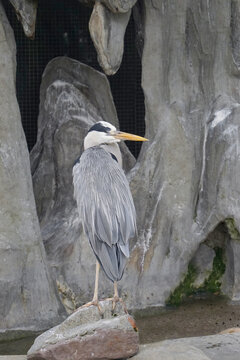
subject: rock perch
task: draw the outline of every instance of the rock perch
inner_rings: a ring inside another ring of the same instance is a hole
[[[139,347],[139,343],[138,334],[134,325],[134,320],[130,315],[125,313],[121,303],[117,303],[114,314],[112,314],[112,300],[105,300],[100,302],[101,309],[103,314],[101,315],[97,307],[93,306],[85,307],[80,308],[72,314],[63,322],[59,325],[47,331],[38,337],[29,351],[28,350],[27,360],[37,360],[42,359],[46,360],[55,359],[59,360],[102,359],[125,359],[137,354]]]

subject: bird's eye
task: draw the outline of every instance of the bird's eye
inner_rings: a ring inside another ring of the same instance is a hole
[[[108,136],[112,136],[115,135],[115,131],[114,131],[110,129],[109,130],[107,133]]]

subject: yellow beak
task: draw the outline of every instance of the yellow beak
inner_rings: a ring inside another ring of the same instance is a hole
[[[149,140],[145,138],[140,136],[127,133],[119,131],[113,135],[116,139],[124,140],[137,141],[147,141]]]

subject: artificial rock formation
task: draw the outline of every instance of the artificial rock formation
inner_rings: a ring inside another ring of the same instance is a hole
[[[217,2],[199,1],[152,1],[144,0],[143,5],[144,23],[144,45],[142,61],[142,84],[145,96],[147,137],[151,140],[144,144],[136,166],[131,173],[131,185],[137,210],[139,236],[137,244],[133,246],[132,255],[123,287],[130,296],[129,302],[135,306],[143,307],[155,304],[163,304],[187,273],[188,264],[198,250],[199,246],[220,223],[230,218],[234,233],[238,233],[240,228],[240,204],[239,119],[240,114],[239,59],[239,1],[227,2],[223,0]],[[228,273],[229,287],[227,293],[232,299],[240,300],[240,273],[238,263],[240,242],[232,236],[227,243],[227,265],[232,268]],[[129,283],[137,285],[130,290]]]
[[[33,193],[28,150],[21,122],[20,114],[15,92],[15,50],[15,42],[13,32],[7,20],[3,8],[0,3],[0,137],[0,192],[1,200],[0,223],[0,338],[8,338],[9,331],[28,330],[43,330],[62,319],[60,312],[64,310],[56,296],[55,287],[51,279],[46,262],[46,258],[40,232]]]
[[[226,222],[229,233],[222,244],[226,269],[222,279],[216,279],[222,283],[221,290],[235,300],[240,298],[240,271],[237,260],[240,252],[239,231],[240,219],[239,204],[239,133],[238,129],[239,105],[239,66],[238,41],[239,35],[238,18],[239,10],[237,1],[233,1],[231,6],[224,1],[210,4],[207,0],[200,2],[176,2],[146,1],[142,2],[138,12],[138,29],[143,29],[142,84],[145,96],[146,114],[146,136],[151,141],[144,143],[137,163],[129,175],[137,212],[138,226],[138,238],[131,240],[131,257],[120,286],[129,307],[143,307],[165,303],[174,290],[184,278],[193,259],[201,256],[201,244],[211,237],[218,225]],[[71,123],[62,98],[67,98],[68,109],[72,99],[81,98],[83,108],[89,113],[88,118],[99,120],[98,111],[106,108],[92,100],[98,92],[107,102],[110,92],[100,92],[95,80],[91,88],[97,87],[86,99],[89,80],[85,91],[85,82],[81,80],[80,85],[52,84],[53,93],[45,86],[46,100],[41,100],[42,114],[39,121],[38,156],[32,155],[34,185],[45,245],[54,276],[59,281],[59,289],[64,296],[64,301],[72,304],[85,301],[90,298],[93,284],[94,259],[77,221],[73,198],[68,202],[67,189],[71,189],[71,168],[75,155],[80,149],[80,140],[85,135],[80,131],[77,137],[79,142],[74,151],[72,144],[77,144],[77,140],[66,140],[66,145],[62,146],[69,130],[56,131],[45,121],[54,119],[56,124]],[[45,186],[39,179],[45,174],[42,161],[47,151],[54,158],[45,168],[51,175]],[[111,292],[111,285],[102,278],[100,287],[103,291],[102,297]],[[69,87],[79,95],[68,97]],[[114,123],[115,116],[108,115],[104,119]],[[43,137],[48,137],[53,143],[49,148]],[[56,111],[55,103],[65,111]],[[209,248],[209,254],[213,261],[214,254]],[[62,176],[66,168],[69,177]],[[75,127],[70,133],[78,134]],[[57,80],[65,81],[60,75]],[[38,168],[35,174],[35,162]],[[46,194],[40,189],[46,189]],[[213,242],[212,249],[216,247]]]
[[[117,116],[110,91],[110,87],[105,75],[77,61],[64,57],[60,57],[51,61],[45,70],[41,87],[40,112],[38,122],[38,137],[37,142],[30,155],[34,190],[43,239],[49,263],[51,267],[53,277],[57,283],[59,292],[66,308],[70,313],[78,304],[91,300],[94,285],[95,258],[86,238],[83,234],[75,201],[73,197],[72,167],[83,151],[83,139],[90,127],[96,122],[102,120],[109,121],[118,126]],[[124,155],[123,160],[123,166],[127,171],[134,165],[135,160],[123,143],[122,150]],[[113,290],[110,282],[103,276],[100,282],[100,290],[110,295]]]
[[[120,285],[121,291],[129,307],[133,308],[164,304],[187,273],[189,265],[201,257],[203,241],[208,247],[210,239],[212,244],[207,250],[209,257],[208,267],[210,272],[214,264],[214,250],[216,246],[224,249],[225,273],[221,279],[222,285],[221,290],[235,300],[240,300],[240,266],[238,261],[240,254],[240,206],[239,125],[240,99],[239,76],[240,66],[239,41],[240,33],[239,28],[240,8],[239,1],[184,1],[143,0],[138,2],[138,10],[135,17],[141,37],[142,69],[142,84],[145,96],[146,116],[146,136],[151,141],[143,144],[137,163],[128,175],[137,211],[138,227],[138,238],[131,240],[131,257]],[[117,118],[108,83],[103,75],[82,64],[64,58],[51,61],[44,74],[41,95],[38,141],[31,155],[34,188],[45,248],[53,277],[66,308],[71,311],[79,304],[91,299],[94,277],[95,258],[82,232],[72,194],[72,165],[82,150],[81,144],[88,127],[96,121],[103,119],[117,125]],[[90,24],[91,32],[98,49],[100,63],[107,73],[114,73],[119,66],[122,55],[124,33],[131,8],[122,14],[114,12],[109,5],[118,3],[108,0],[96,4]],[[101,275],[100,284],[100,293],[103,297],[112,293],[112,285]],[[18,161],[12,162],[27,174],[26,168],[22,164],[25,152],[18,148],[19,144],[15,141],[16,152],[20,157]],[[35,244],[43,259],[41,276],[48,278],[43,249],[37,240]],[[216,229],[222,228],[223,224],[227,232],[223,241],[216,245]],[[14,72],[13,66],[9,76],[5,70],[0,73],[9,77],[8,84],[14,93],[11,80]],[[4,48],[8,55],[7,66],[14,62],[14,55]],[[121,35],[114,44],[113,36],[120,25]],[[2,97],[2,107],[9,103],[9,94]],[[28,177],[25,186],[27,197],[31,188]],[[46,280],[52,292],[55,285]],[[42,283],[32,277],[29,282]],[[10,105],[17,103],[14,95]],[[11,136],[17,136],[13,130],[9,129]],[[6,126],[12,126],[13,122],[7,121]],[[21,226],[28,228],[21,219]],[[19,124],[18,136],[22,136]],[[5,39],[0,45],[6,47]],[[21,177],[18,172],[18,184]]]
[[[120,66],[122,59],[124,47],[124,37],[127,25],[131,14],[131,9],[127,12],[122,14],[118,14],[112,13],[109,9],[99,2],[96,2],[94,6],[92,14],[89,23],[89,30],[98,55],[98,59],[99,63],[104,71],[108,75],[112,75],[116,73]]]
[[[14,7],[19,20],[22,24],[25,35],[30,38],[34,38],[35,32],[35,27],[37,11],[38,0],[10,0],[10,1]]]
[[[121,65],[124,48],[124,39],[125,33],[130,17],[132,8],[135,4],[137,0],[102,0],[100,1],[95,1],[89,23],[89,28],[90,34],[98,55],[98,61],[104,72],[108,75],[112,75],[116,73]],[[93,1],[83,0],[79,1],[93,5]]]
[[[100,302],[102,316],[99,312],[98,308],[95,306],[80,308],[72,314],[62,323],[39,336],[35,341],[28,353],[27,360],[50,360],[54,359],[63,360],[95,359],[96,360],[103,359],[107,360],[114,359],[125,359],[137,354],[139,347],[139,341],[135,323],[132,317],[124,312],[122,305],[118,303],[112,315],[112,301],[107,300]]]

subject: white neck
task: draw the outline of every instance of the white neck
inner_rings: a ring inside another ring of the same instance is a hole
[[[93,131],[89,131],[87,135],[84,140],[84,150],[88,149],[89,148],[94,146],[98,146],[105,142],[105,134],[100,132]]]
[[[90,131],[87,135],[84,140],[84,150],[86,150],[94,146],[100,146],[106,151],[113,154],[117,159],[119,166],[122,167],[122,158],[120,149],[117,143],[118,142],[120,142],[120,140],[116,139],[115,138],[110,136],[103,132],[95,131]]]

